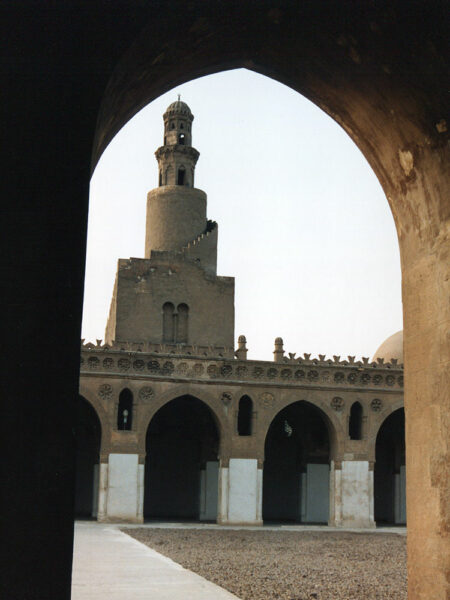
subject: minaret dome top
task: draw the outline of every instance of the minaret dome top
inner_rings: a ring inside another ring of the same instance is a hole
[[[194,117],[189,107],[185,102],[181,101],[179,94],[178,96],[178,100],[172,103],[168,106],[164,115],[164,118],[171,116],[175,116],[177,115],[187,117],[192,121]]]

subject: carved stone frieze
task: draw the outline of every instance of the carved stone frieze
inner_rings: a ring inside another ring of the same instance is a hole
[[[80,365],[82,371],[133,373],[146,376],[199,378],[249,381],[266,380],[272,384],[291,385],[319,385],[346,387],[358,387],[394,389],[403,387],[402,367],[393,364],[368,363],[364,365],[353,360],[342,361],[337,356],[335,361],[312,359],[306,356],[304,360],[290,359],[279,365],[266,361],[217,360],[213,362],[207,357],[201,358],[187,354],[178,356],[173,353],[163,356],[157,356],[140,352],[131,352],[124,346],[122,353],[85,343]],[[300,362],[308,366],[304,368],[294,368],[290,365]],[[354,368],[358,363],[362,366],[358,370]]]

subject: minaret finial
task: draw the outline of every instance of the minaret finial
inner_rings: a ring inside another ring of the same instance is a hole
[[[179,93],[178,95],[178,101],[180,101],[180,99],[181,95]]]

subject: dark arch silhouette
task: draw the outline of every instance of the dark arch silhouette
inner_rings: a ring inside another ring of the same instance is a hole
[[[146,439],[145,487],[144,496],[144,518],[163,519],[215,520],[217,512],[219,431],[213,413],[204,402],[192,396],[185,395],[168,402],[154,415],[148,427]]]
[[[376,457],[374,473],[374,500],[375,520],[378,525],[401,524],[406,524],[405,455],[405,418],[404,409],[400,408],[392,413],[384,420],[378,432],[376,440]]]
[[[97,508],[99,455],[101,443],[101,424],[95,409],[83,396],[79,396],[76,402],[76,420],[75,429],[76,463],[75,506],[75,516],[86,518],[96,517]]]
[[[305,401],[298,401],[287,406],[276,415],[271,424],[266,435],[263,483],[263,520],[268,521],[316,522],[324,523],[328,521],[329,513],[329,481],[330,439],[327,420],[323,412],[315,406]]]

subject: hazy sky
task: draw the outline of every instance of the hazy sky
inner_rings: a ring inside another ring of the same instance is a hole
[[[195,186],[208,194],[208,217],[219,223],[218,275],[235,276],[236,336],[246,334],[250,358],[272,360],[274,337],[282,336],[286,352],[338,355],[372,356],[382,340],[402,328],[399,249],[393,219],[381,186],[358,148],[341,128],[321,110],[290,88],[247,70],[240,69],[198,79],[173,89],[144,108],[120,131],[103,154],[91,182],[83,335],[89,341],[103,338],[118,258],[144,257],[146,193],[157,186],[157,163],[153,153],[163,143],[163,113],[179,92],[194,114],[193,146],[199,150]]]

